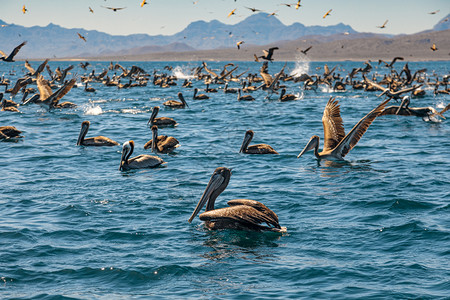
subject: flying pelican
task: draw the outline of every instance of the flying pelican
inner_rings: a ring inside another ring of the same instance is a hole
[[[382,26],[376,26],[381,29],[385,28],[387,23],[388,23],[388,20],[386,20],[383,24]]]
[[[273,61],[272,57],[273,55],[274,50],[278,50],[280,48],[276,47],[272,47],[267,50],[262,50],[264,54],[263,56],[259,56],[259,58],[262,58],[268,61]]]
[[[278,152],[273,149],[270,145],[264,144],[259,144],[248,146],[253,138],[254,134],[253,130],[248,130],[245,134],[244,139],[239,152],[241,153],[250,154],[279,154]]]
[[[250,7],[244,7],[252,11],[253,12],[255,12],[262,11],[262,10]]]
[[[37,80],[37,84],[39,91],[40,97],[40,101],[34,101],[35,103],[45,107],[49,109],[56,108],[72,108],[77,106],[70,102],[59,103],[60,99],[68,93],[76,83],[76,78],[73,78],[56,91],[52,92],[51,88],[47,80],[44,79],[42,75],[38,75]]]
[[[309,46],[309,47],[303,50],[300,51],[305,55],[307,55],[307,53],[312,47],[313,46]]]
[[[160,127],[175,126],[177,125],[177,123],[174,119],[167,117],[162,117],[156,118],[160,109],[160,107],[158,106],[154,106],[156,107],[153,107],[151,116],[147,124],[150,124],[151,126],[156,125]]]
[[[23,14],[24,14],[28,11],[25,6],[26,5],[23,5],[22,10]]]
[[[440,13],[440,10],[436,10],[436,11],[429,12],[428,14],[429,14],[433,15],[438,13],[439,11]]]
[[[324,131],[324,147],[321,153],[318,152],[319,144],[319,137],[315,135],[311,137],[310,141],[297,157],[301,157],[305,152],[314,149],[315,156],[319,159],[323,158],[328,159],[342,160],[345,156],[357,143],[367,130],[371,124],[381,112],[390,99],[384,101],[359,121],[347,135],[345,135],[342,119],[340,115],[340,108],[338,102],[335,98],[331,97],[325,107],[322,119]]]
[[[285,232],[286,228],[282,228],[279,224],[277,215],[271,210],[263,204],[255,200],[241,199],[235,199],[228,202],[229,207],[214,209],[215,199],[224,191],[228,184],[231,176],[231,169],[223,167],[218,167],[214,172],[205,190],[194,211],[188,221],[190,224],[206,203],[206,211],[199,216],[200,220],[204,221],[207,228],[212,230],[219,229],[228,229],[247,230],[264,231]],[[263,225],[265,222],[267,226]]]
[[[202,100],[209,99],[210,97],[204,94],[201,94],[197,95],[198,91],[197,87],[196,89],[195,87],[194,92],[193,99],[196,100]]]
[[[102,136],[93,137],[85,139],[85,137],[88,132],[90,126],[90,122],[88,121],[83,121],[81,127],[81,128],[77,142],[77,146],[115,146],[120,145],[118,142],[114,141],[109,138]]]
[[[17,55],[17,54],[21,48],[22,47],[28,42],[25,41],[13,49],[13,51],[8,55],[10,56],[6,56],[6,54],[0,50],[0,55],[2,55],[2,57],[0,57],[0,60],[7,62],[14,62],[14,56]]]
[[[301,3],[301,0],[298,0],[296,6],[295,5],[296,10],[299,10],[297,9],[303,5],[299,4]]]
[[[326,12],[327,13],[323,16],[324,20],[329,14],[330,16],[330,14],[332,10],[331,8],[330,10]]]
[[[239,51],[240,49],[240,45],[244,43],[244,41],[238,41],[236,44]]]
[[[158,136],[158,128],[155,124],[151,127],[152,133],[152,140],[148,141],[144,146],[144,149],[148,149],[151,148],[153,153],[169,153],[173,151],[178,147],[180,146],[180,145],[177,139],[173,137],[169,136],[162,135]]]
[[[143,0],[141,3],[141,7],[142,7],[147,4],[148,4],[146,0]]]
[[[282,101],[289,101],[294,100],[298,97],[292,94],[286,94],[285,96],[286,90],[284,87],[281,91],[281,93],[279,97],[279,100]]]
[[[430,118],[431,116],[438,115],[444,119],[447,119],[442,114],[447,111],[447,107],[441,112],[436,111],[433,107],[423,107],[411,108],[409,107],[410,101],[410,96],[404,96],[400,105],[401,106],[390,106],[385,108],[379,115],[394,115],[413,116],[422,117],[425,121],[425,118]]]
[[[90,7],[89,6],[89,11],[92,13],[94,13],[93,9]]]
[[[77,32],[78,37],[84,41],[85,42],[87,42],[85,37],[79,33]]]
[[[101,6],[103,7],[114,11],[115,12],[119,10],[125,9],[126,7],[117,8],[115,7],[109,7]]]
[[[233,9],[228,15],[227,17],[231,17],[230,16],[235,14],[236,9]]]
[[[156,156],[147,155],[145,154],[130,158],[134,150],[134,141],[130,140],[130,141],[124,143],[123,146],[121,160],[119,170],[124,171],[132,169],[153,168],[157,167],[165,163],[162,159]]]
[[[430,48],[433,52],[437,50],[438,50],[438,49],[434,43],[433,44]]]
[[[186,106],[189,107],[186,102],[184,98],[184,97],[180,91],[177,95],[180,100],[180,101],[173,100],[169,100],[163,103],[163,105],[173,108],[185,108]]]
[[[17,138],[21,138],[24,137],[20,135],[22,132],[14,127],[15,126],[0,126],[0,140],[3,139]]]

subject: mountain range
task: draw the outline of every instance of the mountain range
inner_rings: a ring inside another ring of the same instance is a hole
[[[342,23],[330,26],[306,26],[300,23],[285,25],[275,16],[268,17],[265,13],[258,13],[250,16],[244,20],[234,25],[228,25],[215,20],[209,22],[197,21],[190,24],[183,30],[173,35],[160,35],[152,36],[145,34],[133,34],[125,36],[113,35],[93,30],[85,30],[81,28],[68,29],[51,23],[44,27],[37,26],[29,27],[6,23],[0,20],[0,29],[1,50],[8,52],[23,41],[27,41],[28,45],[24,46],[16,57],[18,59],[96,57],[107,57],[122,55],[143,55],[147,53],[177,52],[189,52],[228,48],[235,48],[237,40],[245,40],[245,45],[249,46],[273,44],[282,41],[294,41],[300,39],[313,39],[319,41],[330,41],[342,39],[367,38],[390,38],[391,36],[368,33],[358,33],[350,26]],[[431,31],[450,29],[449,15],[439,22]],[[86,42],[79,38],[77,32],[86,37]]]

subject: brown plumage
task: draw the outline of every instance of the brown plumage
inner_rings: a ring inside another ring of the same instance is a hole
[[[124,171],[132,169],[153,168],[157,167],[165,163],[162,159],[156,156],[147,155],[145,154],[130,158],[134,150],[134,141],[131,140],[124,143],[123,146],[121,160],[119,170]]]
[[[184,108],[187,106],[188,108],[188,106],[184,98],[184,97],[180,91],[177,95],[180,100],[180,101],[173,100],[169,100],[163,103],[163,105],[173,108]]]
[[[158,115],[160,108],[159,106],[155,106],[152,110],[152,113],[148,122],[151,126],[156,125],[159,127],[163,127],[174,126],[178,125],[176,121],[174,119],[167,117],[162,117],[156,118],[157,114]]]
[[[6,54],[0,50],[0,55],[1,53],[2,57],[0,57],[0,60],[7,62],[13,62],[15,61],[14,58],[17,54],[21,48],[22,47],[28,43],[25,41],[13,49],[13,51],[8,55],[10,56],[6,56]],[[24,7],[25,9],[25,6]]]
[[[253,138],[254,134],[253,130],[248,130],[245,134],[244,139],[239,152],[241,153],[250,154],[278,154],[278,152],[273,149],[270,145],[264,144],[258,144],[249,146],[249,145]]]
[[[335,98],[331,97],[325,107],[322,119],[324,132],[324,146],[322,152],[318,153],[319,141],[319,136],[314,135],[298,156],[301,157],[306,151],[313,150],[316,157],[319,158],[342,160],[345,156],[358,142],[372,123],[381,112],[390,99],[384,101],[359,121],[347,135],[345,135],[342,119],[340,115],[340,108],[338,102]]]
[[[20,135],[22,132],[13,126],[0,126],[0,140],[5,139],[17,138],[21,138],[24,137]]]
[[[286,90],[284,87],[281,91],[281,93],[279,97],[279,100],[282,101],[291,101],[297,99],[297,96],[296,96],[292,94],[286,94]]]
[[[444,119],[447,119],[442,115],[449,109],[449,105],[440,112],[438,112],[435,108],[431,107],[417,107],[409,108],[410,100],[410,96],[404,96],[401,103],[399,106],[390,106],[385,108],[379,115],[393,115],[412,116],[421,117],[426,120],[433,116],[437,115]]]
[[[173,137],[169,136],[162,135],[158,136],[158,127],[154,124],[151,129],[152,131],[152,140],[148,141],[144,146],[144,149],[148,149],[151,148],[153,153],[169,153],[173,151],[178,147],[180,146],[180,145],[177,139]]]
[[[83,121],[81,127],[81,128],[77,142],[78,147],[79,146],[115,146],[120,145],[119,143],[109,138],[102,136],[93,137],[85,139],[85,135],[86,136],[90,126],[90,122],[88,121]]]
[[[214,172],[203,194],[194,211],[188,221],[191,222],[206,203],[206,208],[204,213],[200,214],[200,220],[204,221],[207,228],[212,230],[221,229],[230,229],[245,230],[264,231],[285,232],[286,228],[280,226],[277,215],[271,210],[263,204],[255,200],[243,199],[235,199],[228,202],[229,207],[217,209],[214,208],[216,198],[224,191],[228,184],[231,176],[231,170],[223,167],[219,167]]]
[[[210,98],[210,97],[204,94],[196,94],[198,93],[198,89],[196,87],[194,90],[193,99],[196,100],[205,100]]]
[[[37,84],[40,95],[40,100],[34,102],[49,109],[58,108],[72,108],[77,106],[70,102],[59,103],[62,97],[64,97],[72,88],[76,82],[76,78],[73,78],[56,91],[52,93],[52,90],[47,80],[44,79],[42,75],[39,75],[37,79]]]
[[[237,98],[238,101],[254,101],[255,99],[250,95],[241,95],[241,89],[238,89],[238,93]]]

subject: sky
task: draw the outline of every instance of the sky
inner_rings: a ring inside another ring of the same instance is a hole
[[[35,26],[45,26],[51,23],[67,28],[82,28],[88,30],[96,30],[116,35],[124,35],[142,33],[153,35],[171,35],[181,31],[192,22],[200,20],[208,21],[217,20],[226,24],[236,24],[252,14],[247,7],[260,9],[268,13],[275,12],[280,21],[286,25],[298,22],[307,26],[316,25],[326,26],[341,23],[349,25],[356,31],[392,34],[410,34],[430,29],[450,12],[450,0],[301,0],[301,6],[297,11],[294,6],[290,8],[284,4],[295,4],[297,0],[288,1],[266,0],[147,0],[148,4],[141,7],[141,0],[0,0],[0,19],[7,23],[11,23],[28,27]],[[127,7],[116,12],[103,7]],[[388,19],[385,29],[376,28],[381,25]],[[323,15],[331,9],[331,14],[324,19]],[[22,13],[23,4],[27,9],[26,14]],[[236,9],[234,15],[227,17],[233,9]],[[89,6],[93,9],[94,13],[89,12]],[[435,14],[428,13],[440,10]]]

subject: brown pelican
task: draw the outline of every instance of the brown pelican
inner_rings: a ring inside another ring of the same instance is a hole
[[[158,136],[158,127],[154,124],[151,129],[152,131],[152,140],[148,141],[144,146],[144,149],[148,149],[151,148],[153,153],[169,153],[173,151],[178,147],[180,146],[180,145],[177,139],[173,137],[169,136],[162,135]]]
[[[245,43],[245,42],[241,40],[242,41],[238,41],[236,44],[236,45],[238,49],[239,51],[240,49],[240,45],[244,43]]]
[[[145,154],[130,158],[134,150],[134,141],[130,140],[130,141],[124,143],[123,146],[121,160],[119,170],[125,171],[128,170],[133,169],[152,168],[157,167],[165,163],[162,159],[156,156],[147,155]]]
[[[124,9],[127,7],[122,7],[118,8],[114,7],[109,7],[101,6],[104,8],[112,10],[115,12],[118,12],[116,11]]]
[[[259,144],[248,146],[253,138],[254,134],[253,130],[248,130],[245,134],[244,139],[239,152],[241,153],[252,154],[278,154],[278,152],[273,149],[270,145],[264,144]]]
[[[342,160],[345,156],[357,143],[367,130],[371,124],[381,112],[390,99],[387,99],[370,112],[357,123],[347,135],[345,135],[342,119],[340,113],[340,107],[337,100],[331,96],[325,108],[322,119],[324,131],[324,147],[321,153],[318,152],[319,144],[319,137],[315,135],[311,137],[310,141],[308,143],[298,156],[299,159],[306,151],[313,150],[316,157],[319,159],[323,158],[328,159]]]
[[[433,52],[438,50],[438,49],[434,43],[433,44],[430,48]]]
[[[330,16],[330,14],[332,10],[331,8],[330,10],[329,10],[325,13],[323,17],[325,19],[329,14]]]
[[[233,9],[228,15],[227,17],[231,17],[230,16],[235,14],[236,9]]]
[[[25,41],[13,49],[13,51],[7,57],[6,54],[4,52],[0,51],[0,53],[2,56],[1,58],[0,56],[0,60],[7,62],[14,62],[14,57],[19,51],[27,42]],[[25,9],[25,6],[24,7]]]
[[[3,139],[18,138],[22,138],[22,136],[20,135],[22,132],[14,127],[15,126],[0,126],[0,140]]]
[[[89,92],[96,92],[95,88],[89,87],[88,86],[88,82],[86,82],[85,85],[84,91]]]
[[[377,27],[381,29],[387,28],[386,27],[386,23],[387,25],[388,21],[387,19],[383,24],[384,25],[378,26]]]
[[[77,32],[78,37],[84,41],[85,42],[87,42],[85,37],[79,33]]]
[[[224,87],[224,93],[237,93],[238,91],[238,89],[234,88],[228,88],[228,83],[226,83]]]
[[[299,51],[305,55],[307,55],[307,53],[312,47],[313,46],[309,46],[309,47],[303,50],[301,50]]]
[[[197,95],[198,91],[197,87],[196,89],[195,87],[194,92],[193,99],[196,100],[200,100],[209,99],[210,97],[204,94],[201,94]]]
[[[21,112],[14,106],[8,106],[6,101],[7,101],[6,99],[2,99],[0,98],[1,99],[0,106],[1,107],[0,111],[4,111],[17,112]]]
[[[295,100],[297,97],[296,96],[292,94],[287,94],[286,96],[285,92],[286,94],[286,90],[284,87],[281,91],[281,93],[279,97],[279,100],[282,101],[288,101]]]
[[[241,89],[238,89],[238,93],[237,98],[238,101],[244,100],[245,101],[254,101],[255,99],[250,95],[242,95],[241,97]]]
[[[163,103],[163,105],[173,108],[185,108],[186,106],[189,107],[186,102],[181,92],[180,92],[177,94],[180,101],[173,100],[169,100]]]
[[[410,96],[404,96],[400,105],[401,106],[390,106],[385,108],[379,115],[394,115],[413,116],[422,117],[423,119],[428,118],[435,115],[438,115],[444,119],[445,118],[442,113],[446,111],[445,109],[441,112],[436,111],[433,107],[425,107],[409,108],[410,100]]]
[[[203,194],[194,211],[189,219],[189,224],[193,220],[206,203],[206,208],[204,213],[199,216],[200,220],[204,221],[207,228],[212,230],[219,229],[228,229],[247,230],[264,231],[285,232],[286,228],[282,228],[279,224],[277,215],[271,210],[263,204],[255,200],[241,199],[235,199],[228,202],[229,207],[214,209],[215,199],[224,191],[228,184],[231,176],[231,170],[224,167],[219,167],[214,172]]]
[[[263,50],[264,55],[263,56],[259,56],[258,58],[262,58],[268,61],[273,61],[272,57],[273,55],[274,50],[278,50],[280,48],[276,47],[272,47],[267,50]]]
[[[160,109],[160,107],[158,106],[154,106],[156,107],[153,107],[151,116],[147,124],[150,124],[151,126],[156,125],[160,127],[176,126],[178,124],[174,119],[167,117],[162,117],[156,118]]]
[[[37,85],[39,90],[40,96],[40,100],[34,101],[35,103],[45,107],[49,109],[56,108],[72,108],[77,106],[70,102],[59,103],[60,99],[68,93],[76,83],[76,78],[73,78],[56,91],[53,93],[48,81],[44,79],[42,75],[38,75],[37,81]]]
[[[81,128],[77,142],[78,147],[79,146],[113,146],[120,145],[119,143],[110,139],[106,137],[102,136],[93,137],[85,139],[85,137],[88,131],[90,126],[90,122],[88,121],[83,121],[81,127]]]

